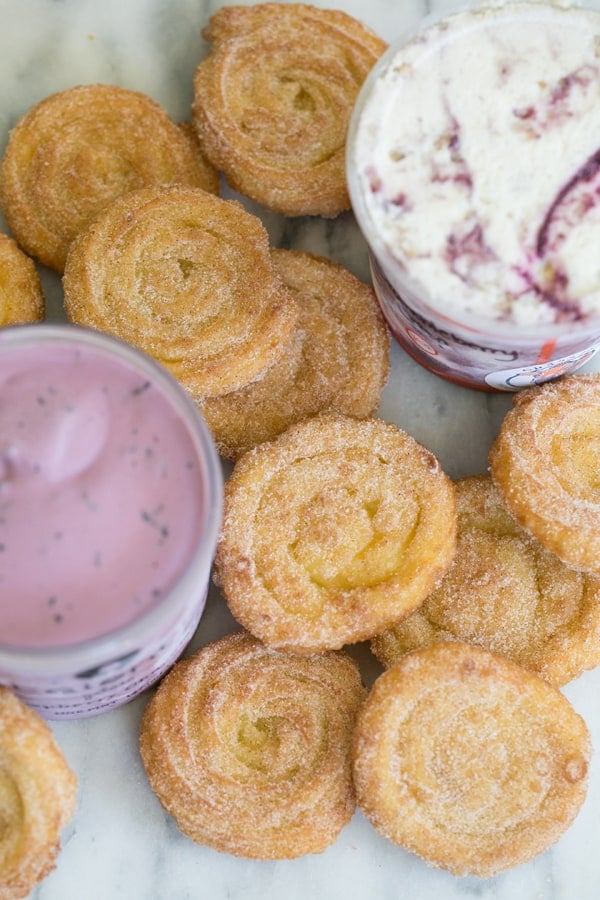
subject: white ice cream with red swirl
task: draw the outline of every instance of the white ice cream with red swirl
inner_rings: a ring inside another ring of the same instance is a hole
[[[478,315],[514,323],[579,322],[600,314],[600,12],[530,3],[459,13],[426,29],[390,57],[379,74],[358,121],[353,153],[366,218],[392,258],[434,308],[453,316]]]

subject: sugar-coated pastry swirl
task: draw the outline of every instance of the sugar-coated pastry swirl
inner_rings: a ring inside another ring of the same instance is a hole
[[[600,374],[570,376],[522,391],[515,396],[513,409],[506,415],[490,453],[491,473],[509,508],[520,524],[566,563],[580,569],[600,576],[600,386]]]
[[[357,419],[333,413],[324,413],[294,426],[274,440],[253,449],[239,459],[227,484],[224,521],[216,559],[216,575],[232,613],[241,624],[267,644],[300,652],[334,649],[372,636],[416,609],[449,565],[455,548],[455,490],[434,456],[403,431],[378,419]]]
[[[115,334],[159,360],[180,380],[195,398],[233,391],[263,374],[282,353],[294,330],[297,313],[295,303],[283,284],[271,260],[268,235],[260,220],[234,201],[227,201],[196,188],[179,185],[142,189],[119,198],[72,244],[63,279],[66,311],[73,322]]]
[[[326,10],[303,4],[266,3],[253,6],[224,7],[212,16],[202,35],[213,44],[210,54],[200,63],[195,76],[194,120],[206,155],[217,168],[224,171],[232,187],[272,209],[288,215],[318,214],[332,217],[349,206],[344,165],[346,135],[350,114],[363,81],[387,45],[360,22],[342,11]]]
[[[53,869],[60,846],[60,834],[75,812],[77,781],[58,747],[48,726],[37,714],[22,703],[8,688],[0,686],[0,900],[15,900],[29,895],[37,883]]]
[[[43,319],[45,306],[40,280],[33,261],[21,251],[16,242],[4,234],[0,232],[0,326],[38,321]]]
[[[62,273],[70,243],[110,202],[127,191],[158,184],[175,183],[189,184],[217,193],[219,188],[216,172],[206,161],[195,144],[154,100],[143,94],[112,85],[94,84],[74,87],[47,97],[31,108],[12,130],[0,168],[0,203],[11,230],[23,248],[48,266]]]
[[[458,531],[457,552],[447,573],[418,610],[373,639],[371,646],[378,659],[387,667],[411,650],[445,640],[460,640],[477,644],[533,670],[557,687],[600,664],[600,579],[569,567],[520,527],[507,510],[489,475],[467,477],[456,482]]]
[[[346,655],[333,653],[303,658],[267,648],[243,631],[224,637],[177,664],[163,682],[147,708],[141,724],[140,745],[142,759],[152,787],[181,830],[193,840],[230,854],[261,859],[291,858],[321,851],[334,841],[355,810],[355,802],[351,774],[351,744],[355,717],[365,694],[356,663]]]
[[[460,875],[487,877],[529,860],[552,845],[571,824],[585,798],[591,747],[586,725],[559,690],[513,662],[476,647],[457,642],[437,644],[407,655],[377,679],[358,717],[354,748],[354,775],[358,803],[377,830],[391,840],[423,857],[427,862]]]
[[[238,391],[201,402],[200,408],[210,427],[222,455],[234,458],[258,444],[274,438],[292,424],[327,408],[361,417],[373,414],[389,371],[389,333],[384,323],[372,289],[341,266],[327,259],[298,251],[272,250],[274,263],[286,286],[294,295],[299,311],[296,334],[281,357],[263,378]]]

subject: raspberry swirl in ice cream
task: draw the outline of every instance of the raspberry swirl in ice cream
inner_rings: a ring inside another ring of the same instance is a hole
[[[391,262],[412,279],[433,307],[457,317],[474,315],[521,325],[582,322],[600,311],[600,110],[600,13],[532,3],[461,12],[424,30],[386,61],[358,121],[354,153],[365,216],[380,236]]]

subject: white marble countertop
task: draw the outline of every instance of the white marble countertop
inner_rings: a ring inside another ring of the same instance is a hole
[[[594,900],[600,896],[600,679],[599,669],[566,686],[565,693],[587,722],[598,750],[592,764],[587,800],[574,825],[553,848],[530,863],[488,880],[460,878],[427,867],[421,860],[379,837],[358,811],[333,846],[321,855],[280,862],[257,862],[234,858],[195,844],[180,834],[149,788],[137,751],[138,722],[148,697],[144,695],[121,709],[92,719],[53,724],[53,730],[79,780],[79,809],[64,834],[57,869],[31,894],[37,900],[180,900],[235,898],[277,900],[385,898],[486,898],[497,900]],[[148,93],[179,120],[188,117],[192,94],[192,74],[206,48],[199,31],[221,2],[203,0],[0,0],[0,151],[10,128],[30,105],[52,92],[85,82],[110,82]],[[508,395],[489,395],[454,386],[424,371],[396,346],[392,347],[392,374],[384,392],[379,414],[403,427],[438,455],[448,474],[454,477],[485,471],[488,450],[511,400]],[[368,280],[367,249],[350,213],[333,220],[284,219],[247,204],[264,219],[274,245],[310,250],[334,258]],[[344,8],[390,41],[429,10],[428,0],[315,0],[316,5]],[[200,646],[232,629],[234,622],[214,589],[191,648]],[[47,271],[41,271],[51,318],[62,318],[62,298],[59,278]],[[365,647],[356,647],[368,680],[379,670]]]

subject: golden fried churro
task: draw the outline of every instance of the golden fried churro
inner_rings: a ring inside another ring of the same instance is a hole
[[[235,855],[261,859],[289,858],[320,852],[332,843],[354,812],[355,802],[351,776],[351,742],[356,713],[365,693],[356,663],[344,654],[333,653],[310,657],[301,657],[268,649],[249,635],[239,631],[199,650],[194,656],[178,663],[164,680],[146,710],[141,724],[140,741],[141,756],[153,789],[182,831],[195,841]]]
[[[0,232],[0,326],[38,321],[44,318],[45,305],[40,280],[33,261],[21,251],[15,241]]]
[[[216,195],[220,193],[220,179],[219,174],[206,157],[200,144],[196,129],[192,120],[186,120],[178,123],[180,130],[184,135],[191,145],[193,152],[197,158],[197,162],[203,171],[203,182],[195,184],[205,190]]]
[[[434,865],[460,875],[473,874],[484,878],[527,861],[553,844],[571,824],[585,798],[591,746],[585,723],[559,691],[526,669],[480,648],[456,642],[436,644],[409,654],[378,678],[358,717],[354,749],[354,773],[358,804],[380,833]]]
[[[363,81],[387,45],[359,21],[341,11],[325,10],[302,4],[266,4],[222,8],[212,17],[202,35],[213,44],[210,54],[198,66],[194,81],[194,119],[203,148],[211,162],[226,174],[231,187],[274,210],[292,216],[310,214],[333,216],[350,207],[346,185],[344,163],[346,135],[350,114]]]
[[[111,201],[128,191],[148,186],[175,182],[193,185],[211,191],[219,191],[216,173],[201,155],[195,145],[158,104],[144,94],[111,85],[94,84],[75,87],[49,96],[31,108],[13,128],[0,168],[0,202],[7,221],[19,244],[28,252],[53,269],[62,272],[70,244]]]
[[[256,445],[274,438],[292,424],[328,408],[359,417],[370,415],[376,409],[389,369],[389,335],[372,290],[341,266],[324,258],[296,251],[273,250],[273,260],[285,284],[292,292],[300,309],[295,339],[290,343],[282,357],[263,378],[238,391],[201,402],[200,409],[211,429],[222,455],[234,458]]]
[[[491,473],[509,508],[520,524],[566,563],[579,569],[600,575],[600,407],[600,374],[571,376],[528,389],[515,395],[513,409],[506,415],[490,454]]]
[[[445,571],[455,550],[455,490],[433,455],[400,429],[377,419],[360,420],[326,412],[294,426],[273,441],[253,449],[238,460],[226,488],[225,517],[216,560],[216,576],[235,619],[267,644],[303,653],[335,648],[371,637],[416,608]]]
[[[75,812],[77,783],[46,723],[12,694],[8,688],[0,686],[0,900],[14,900],[28,895],[37,883],[53,869],[60,846],[60,833]]]
[[[294,300],[281,281],[271,259],[267,232],[258,218],[245,211],[239,203],[223,200],[197,188],[177,185],[142,189],[119,198],[72,244],[63,278],[66,311],[73,322],[110,332],[140,348],[164,364],[196,398],[228,393],[261,376],[282,354],[295,329],[297,312]]]
[[[378,659],[387,667],[411,650],[444,640],[459,640],[477,644],[509,658],[532,670],[556,686],[562,685],[600,663],[600,579],[568,567],[520,527],[506,509],[499,492],[488,475],[464,478],[456,483],[458,531],[457,552],[449,569],[440,584],[413,614],[373,639],[371,646]]]

